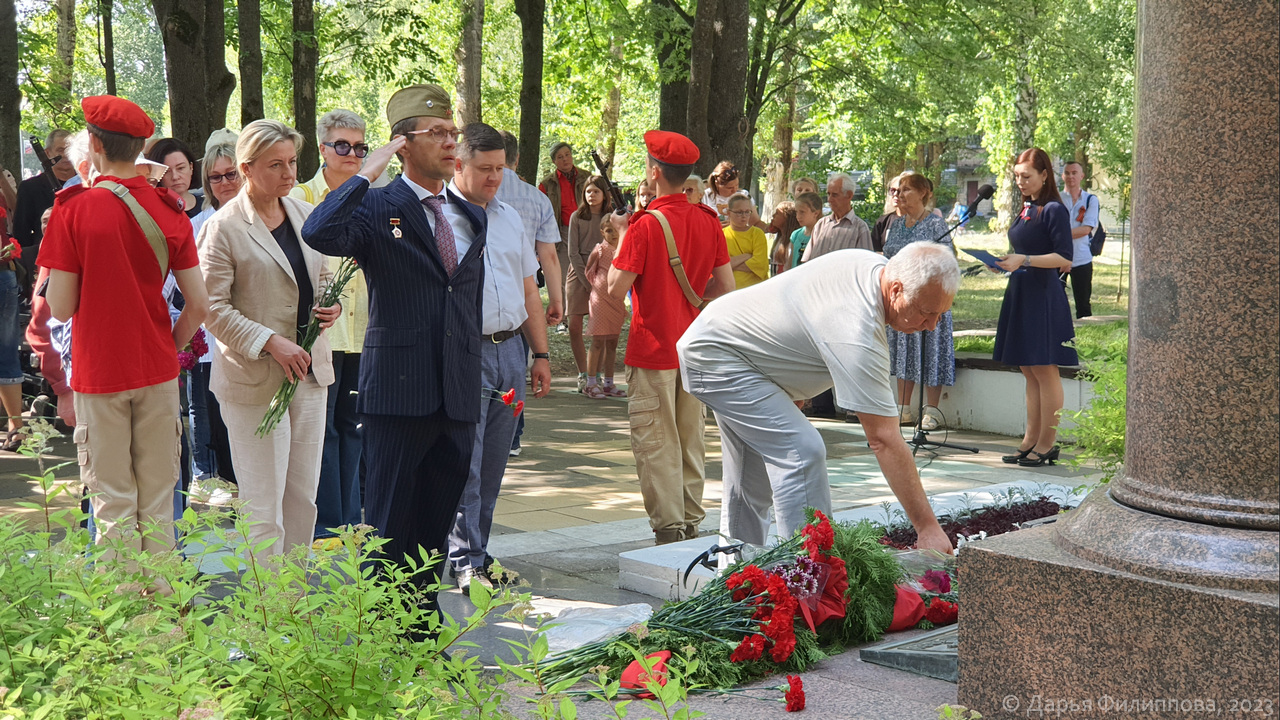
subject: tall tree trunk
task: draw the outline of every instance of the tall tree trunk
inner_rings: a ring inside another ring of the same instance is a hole
[[[1082,182],[1082,188],[1087,189],[1092,189],[1093,176],[1090,157],[1088,153],[1088,148],[1092,135],[1091,128],[1078,119],[1075,124],[1075,130],[1073,134],[1073,159],[1081,165],[1084,176]]]
[[[1019,61],[1017,76],[1017,95],[1015,101],[1014,136],[1015,149],[1013,157],[1024,150],[1035,146],[1035,136],[1038,123],[1037,95],[1032,77],[1029,70],[1029,59],[1024,52]],[[1011,223],[1013,216],[1020,212],[1023,199],[1012,179],[1012,157],[1009,169],[1009,185],[1008,202],[1005,206],[1006,220]]]
[[[621,98],[620,87],[622,79],[619,62],[611,76],[602,108],[602,117],[600,138],[597,144],[601,155],[607,167],[613,180],[618,180],[613,176],[612,167],[616,150],[617,134],[621,108]],[[622,45],[615,39],[611,44],[610,50],[613,57],[620,62],[622,58]]]
[[[650,10],[653,15],[655,31],[655,51],[659,73],[659,129],[687,134],[688,101],[690,89],[689,82],[688,42],[693,20],[682,9],[675,0],[651,0]]]
[[[15,0],[0,0],[0,166],[10,171],[16,179],[21,179],[20,118],[21,93],[18,83],[18,69],[19,65]]]
[[[794,129],[796,106],[796,88],[794,82],[788,87],[784,99],[784,111],[775,121],[773,131],[772,156],[765,172],[767,186],[763,207],[764,212],[762,216],[768,216],[777,205],[786,199],[788,195],[790,174],[793,156]]]
[[[485,7],[484,0],[461,0],[462,19],[460,36],[454,54],[457,65],[456,89],[457,93],[457,122],[461,127],[472,122],[482,122],[481,95],[481,88],[483,41],[483,28]]]
[[[114,46],[114,33],[113,20],[114,0],[99,0],[99,19],[101,30],[101,43],[99,50],[100,60],[104,70],[106,88],[107,94],[117,95],[117,79],[115,67]]]
[[[514,0],[515,10],[522,24],[522,76],[519,100],[520,106],[519,165],[516,172],[529,183],[538,183],[537,173],[540,156],[540,144],[544,47],[545,0]]]
[[[714,48],[715,82],[710,86],[708,107],[716,110],[707,117],[707,127],[710,143],[710,153],[703,156],[698,166],[708,172],[721,160],[731,161],[744,173],[743,188],[747,189],[752,172],[749,140],[754,134],[750,121],[744,116],[749,54],[748,50],[750,13],[748,0],[719,0]]]
[[[225,126],[227,104],[235,88],[235,77],[227,68],[225,62],[225,10],[222,0],[151,0],[164,43],[170,115],[173,136],[196,147],[201,147],[212,131]]]
[[[72,114],[72,86],[73,82],[77,24],[76,19],[76,0],[56,0],[55,5],[57,20],[56,53],[58,61],[54,71],[54,81],[63,89],[57,101],[59,113],[65,115]]]
[[[708,167],[703,167],[712,155],[711,139],[708,126],[710,95],[714,78],[719,82],[724,82],[715,63],[716,37],[719,20],[718,13],[719,0],[698,0],[691,34],[689,57],[689,79],[686,124],[688,137],[696,144],[700,152],[699,172],[705,175]],[[716,106],[716,113],[724,109]]]
[[[260,0],[237,0],[237,26],[239,38],[238,65],[241,85],[240,89],[241,105],[241,126],[265,117],[265,110],[262,81],[263,65],[261,38],[261,7]]]
[[[304,142],[299,151],[297,168],[300,180],[310,179],[319,168],[318,144],[316,134],[316,76],[318,60],[318,47],[316,35],[313,0],[293,0],[293,106],[295,127],[303,136]]]

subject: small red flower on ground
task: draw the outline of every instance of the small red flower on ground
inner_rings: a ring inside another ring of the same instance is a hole
[[[931,602],[926,610],[925,619],[935,625],[948,625],[956,622],[958,614],[958,610],[957,605],[935,597]]]
[[[673,654],[669,651],[661,651],[646,656],[646,660],[651,661],[651,674],[644,669],[640,662],[632,661],[624,670],[620,679],[620,684],[622,688],[642,690],[646,688],[647,683],[656,681],[660,686],[666,686],[668,678],[666,664]],[[636,695],[642,699],[653,699],[652,693],[646,692]]]
[[[736,649],[731,653],[730,662],[741,662],[759,660],[762,656],[765,649],[766,639],[763,635],[757,634],[745,637]]]
[[[786,710],[789,712],[796,712],[805,709],[805,697],[802,679],[798,676],[791,675],[786,677],[790,688],[785,692]]]

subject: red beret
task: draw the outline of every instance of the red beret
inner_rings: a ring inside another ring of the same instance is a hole
[[[137,138],[148,138],[154,133],[155,123],[139,106],[125,99],[109,95],[84,97],[81,104],[87,123],[106,131],[118,133]]]
[[[666,131],[653,130],[645,133],[644,142],[648,152],[654,159],[662,163],[673,165],[692,165],[696,163],[701,155],[695,143],[687,137],[678,133]]]

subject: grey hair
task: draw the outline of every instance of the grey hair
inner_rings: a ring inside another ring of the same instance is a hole
[[[701,193],[705,192],[706,186],[701,176],[694,174],[690,174],[682,184],[689,182],[690,180],[695,181],[698,192]]]
[[[889,260],[884,271],[885,277],[891,281],[898,281],[902,283],[905,297],[909,300],[913,298],[925,287],[936,285],[951,298],[959,291],[960,273],[956,259],[949,247],[940,243],[924,242],[915,242],[907,245]]]
[[[270,148],[280,142],[291,141],[296,149],[302,146],[303,138],[295,129],[278,121],[266,119],[260,119],[252,122],[243,128],[236,144],[235,151],[239,163],[243,165],[251,164]]]
[[[317,123],[317,135],[319,142],[327,142],[332,131],[339,129],[346,129],[357,130],[363,134],[366,130],[366,125],[363,119],[352,111],[345,109],[334,109],[321,116]]]
[[[829,174],[827,181],[827,192],[830,193],[830,188],[831,184],[838,180],[841,183],[842,193],[853,193],[857,187],[857,183],[848,173],[842,172],[833,172]]]
[[[74,169],[78,172],[80,164],[89,160],[89,134],[87,130],[82,130],[69,137],[67,145],[66,154]]]

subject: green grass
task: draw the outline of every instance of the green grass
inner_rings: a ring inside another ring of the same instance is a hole
[[[962,278],[961,287],[952,309],[954,330],[988,329],[996,327],[1008,277],[983,271],[980,275]],[[1128,257],[1125,258],[1123,285],[1117,301],[1117,289],[1121,281],[1120,265],[1110,263],[1119,261],[1120,243],[1109,242],[1102,260],[1095,260],[1092,303],[1094,315],[1128,315]],[[956,248],[972,248],[983,249],[999,256],[1008,252],[1008,240],[1005,234],[967,233],[955,239]],[[958,258],[962,269],[980,264],[975,260],[961,251]]]
[[[1127,364],[1128,336],[1128,320],[1121,320],[1112,322],[1079,326],[1075,328],[1075,345],[1082,365],[1098,364],[1104,361],[1116,361]],[[995,340],[994,336],[963,336],[954,338],[954,346],[957,353],[976,353],[990,356],[993,352]]]

